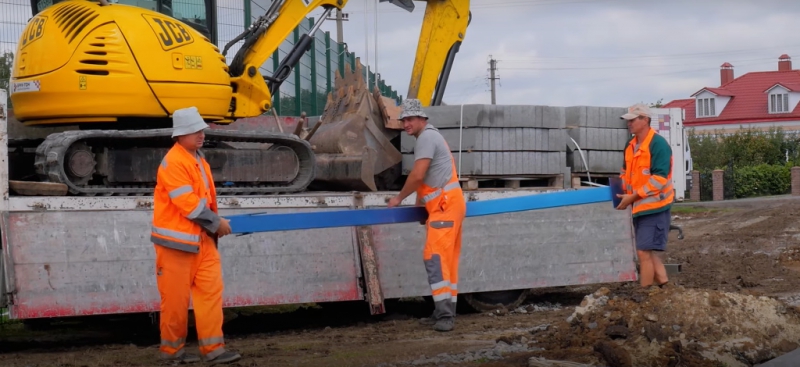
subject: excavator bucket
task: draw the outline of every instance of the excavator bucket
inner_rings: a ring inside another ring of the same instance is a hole
[[[319,121],[305,138],[312,145],[316,159],[314,186],[359,191],[375,191],[386,188],[378,187],[381,182],[392,182],[400,176],[399,166],[403,158],[398,148],[392,141],[399,136],[401,125],[389,115],[396,113],[394,104],[388,104],[390,100],[383,97],[375,90],[371,93],[365,83],[362,69],[359,62],[354,72],[346,71],[344,77],[336,72],[335,89],[329,94],[325,109]],[[376,184],[376,175],[381,178]]]

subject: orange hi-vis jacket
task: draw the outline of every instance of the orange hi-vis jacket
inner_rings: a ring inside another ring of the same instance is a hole
[[[631,139],[625,150],[625,165],[621,172],[621,176],[626,194],[638,193],[641,198],[633,203],[632,215],[635,216],[657,212],[673,203],[674,199],[674,191],[672,181],[672,166],[673,160],[671,155],[667,177],[651,174],[652,162],[651,142],[655,139],[665,139],[656,135],[656,131],[651,128],[646,137],[636,148],[636,139]]]
[[[204,229],[213,238],[220,224],[216,200],[216,193],[210,167],[200,152],[194,157],[184,148],[176,143],[166,155],[158,168],[158,182],[154,194],[154,212],[151,236],[151,242],[157,245],[192,253],[198,253]]]

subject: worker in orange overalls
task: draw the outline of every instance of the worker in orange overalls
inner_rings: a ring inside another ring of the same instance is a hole
[[[640,269],[640,286],[649,288],[655,281],[660,288],[668,283],[667,273],[659,254],[666,251],[667,242],[671,219],[670,214],[672,204],[674,200],[674,191],[672,181],[673,160],[671,147],[665,138],[658,134],[652,127],[649,107],[641,103],[632,106],[621,118],[627,120],[627,125],[632,137],[624,151],[624,164],[621,170],[621,177],[625,194],[617,196],[622,198],[617,209],[624,210],[632,205],[632,215],[637,253]]]
[[[426,228],[427,232],[423,258],[435,306],[433,314],[428,318],[422,320],[423,324],[432,325],[435,331],[449,331],[453,329],[456,313],[459,257],[461,249],[462,224],[466,214],[466,203],[459,183],[454,159],[445,140],[435,127],[427,123],[428,118],[422,109],[420,101],[416,99],[405,99],[403,103],[403,108],[399,118],[403,123],[405,131],[416,138],[414,166],[401,191],[389,201],[388,206],[395,207],[413,192],[416,192],[417,205],[424,205],[428,213]]]
[[[176,142],[163,159],[158,168],[157,183],[154,194],[154,212],[151,240],[154,244],[156,255],[156,279],[161,298],[160,328],[161,334],[161,358],[185,363],[200,362],[200,357],[185,352],[184,348],[187,331],[189,300],[191,295],[196,321],[199,349],[205,360],[212,363],[227,363],[239,360],[241,355],[225,350],[222,328],[223,318],[222,302],[223,284],[220,255],[217,249],[218,238],[231,233],[229,221],[218,215],[215,187],[210,168],[199,149],[204,145],[204,130],[208,127],[194,106],[174,111],[172,139]]]

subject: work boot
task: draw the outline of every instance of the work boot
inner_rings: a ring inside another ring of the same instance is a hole
[[[419,322],[422,325],[429,326],[433,326],[437,321],[437,320],[434,314],[431,314],[430,316],[423,318],[420,319]]]
[[[231,352],[226,350],[225,352],[218,356],[212,359],[205,361],[211,364],[221,364],[235,362],[242,358],[238,353]]]
[[[434,330],[442,332],[445,332],[453,330],[454,326],[454,321],[455,321],[453,317],[448,317],[437,320],[433,327]]]
[[[178,364],[183,364],[196,363],[201,361],[200,357],[194,354],[184,353],[179,356],[167,356],[163,354],[161,355],[161,359],[165,361],[174,362]]]

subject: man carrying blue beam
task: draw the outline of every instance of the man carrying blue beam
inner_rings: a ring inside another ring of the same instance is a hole
[[[428,118],[422,109],[420,101],[416,99],[405,99],[399,120],[403,122],[405,132],[417,138],[414,150],[415,163],[401,191],[389,201],[388,207],[395,207],[413,192],[416,192],[416,204],[425,207],[428,214],[426,225],[427,232],[423,258],[432,292],[435,308],[431,317],[421,320],[424,325],[432,325],[435,331],[451,331],[454,327],[457,299],[458,266],[461,248],[462,224],[466,214],[466,204],[458,179],[455,161],[445,140],[436,128],[427,122]]]

